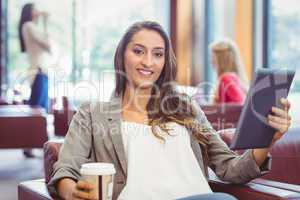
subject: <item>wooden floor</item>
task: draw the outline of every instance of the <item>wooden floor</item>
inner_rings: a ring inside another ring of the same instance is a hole
[[[24,158],[22,150],[0,150],[0,199],[7,200],[14,200],[18,199],[17,192],[17,186],[19,182],[32,179],[43,178],[44,174],[43,169],[43,155],[42,150],[34,150],[35,158]]]

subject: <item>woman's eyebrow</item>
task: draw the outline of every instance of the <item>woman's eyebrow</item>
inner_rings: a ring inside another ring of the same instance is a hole
[[[138,43],[135,43],[132,45],[136,46],[140,46],[138,47],[145,48],[146,50],[147,47],[143,45]],[[152,49],[159,50],[164,50],[164,47],[157,46],[159,47],[155,47]]]

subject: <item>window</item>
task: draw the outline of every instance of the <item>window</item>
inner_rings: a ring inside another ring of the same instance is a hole
[[[205,92],[210,102],[214,97],[215,93],[216,85],[215,85],[217,77],[216,78],[216,73],[212,65],[211,54],[209,47],[210,43],[214,42],[214,41],[222,39],[227,38],[234,40],[235,36],[235,6],[236,0],[205,0],[205,25],[206,23],[205,32],[206,36],[205,37],[205,64],[204,62],[205,70],[205,75],[204,79],[205,81],[204,87]]]
[[[234,8],[235,0],[208,0],[207,2],[209,9],[210,12],[207,17],[208,17],[209,23],[209,34],[208,38],[209,44],[214,41],[226,38],[230,38],[234,40],[234,33],[235,25],[234,27],[235,18],[234,20],[235,15]],[[211,63],[211,54],[210,50],[208,55],[209,57],[208,61],[209,61],[208,77],[209,81],[215,82],[216,78],[216,74],[213,69],[213,67]]]
[[[48,29],[51,36],[51,41],[53,49],[51,59],[51,63],[54,65],[64,66],[65,69],[70,71],[72,67],[72,22],[72,2],[67,0],[63,1],[60,1],[60,6],[57,6],[57,2],[54,2],[49,0],[45,1],[40,1],[37,0],[33,1],[29,1],[34,3],[37,8],[41,10],[45,10],[50,13],[49,21],[49,25]],[[18,35],[18,26],[21,12],[22,8],[28,1],[13,0],[9,0],[8,3],[8,75],[9,87],[23,91],[22,92],[22,98],[28,99],[30,94],[30,88],[26,80],[27,76],[26,72],[29,67],[29,63],[27,59],[26,54],[21,53]]]
[[[110,90],[101,85],[104,81],[111,89],[114,85],[114,77],[112,72],[113,66],[114,53],[118,42],[128,26],[137,21],[146,20],[153,20],[159,22],[169,33],[169,1],[153,0],[127,0],[125,1],[113,0],[108,1],[104,0],[62,0],[58,2],[50,0],[31,0],[39,9],[44,10],[50,13],[49,24],[49,33],[53,46],[52,62],[54,67],[53,78],[50,77],[49,92],[50,97],[58,97],[64,95],[68,96],[72,99],[85,100],[88,98],[96,98],[97,95],[91,94],[90,86],[99,94],[100,88]],[[9,50],[8,65],[9,83],[10,87],[23,86],[24,78],[20,78],[26,71],[29,66],[26,56],[20,52],[17,28],[21,11],[23,5],[29,1],[26,0],[9,0],[8,3],[8,46]],[[28,84],[27,87],[27,93],[24,98],[29,98]],[[103,71],[110,71],[110,73],[103,73]]]
[[[269,65],[273,68],[285,68],[297,70],[298,75],[300,72],[300,37],[299,39],[300,31],[300,12],[299,1],[295,0],[271,0],[271,6],[270,27],[268,32],[269,36],[270,45],[269,54]],[[295,76],[294,84],[292,90],[294,92],[300,92],[300,76]]]
[[[169,29],[169,12],[168,10],[169,6],[168,1],[152,0],[130,0],[124,1],[114,0],[106,1],[92,0],[83,1],[77,0],[76,7],[76,16],[78,16],[76,20],[76,57],[77,73],[86,76],[91,72],[98,72],[104,69],[113,69],[113,56],[118,43],[126,28],[134,22],[144,20],[152,20],[157,21],[162,24],[167,32]],[[92,79],[97,80],[97,77],[91,77]],[[92,73],[92,75],[97,75],[97,73]]]
[[[300,12],[299,1],[295,0],[270,0],[267,6],[268,16],[269,25],[267,33],[268,41],[269,43],[267,51],[267,56],[268,66],[275,68],[283,68],[292,69],[296,70],[296,72],[289,97],[292,105],[291,114],[293,120],[292,125],[296,125],[300,123],[300,121],[298,117],[300,112],[300,107],[298,103],[300,99],[300,52],[300,37],[299,39],[300,31]]]

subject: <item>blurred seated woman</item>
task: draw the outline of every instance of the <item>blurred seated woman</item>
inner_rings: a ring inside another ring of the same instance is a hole
[[[216,90],[214,99],[214,103],[232,103],[243,104],[245,100],[246,95],[248,86],[248,81],[245,72],[244,67],[241,60],[239,51],[236,45],[233,41],[227,40],[221,40],[223,41],[218,41],[211,44],[211,48],[212,64],[215,69],[217,73],[218,79],[217,89]]]

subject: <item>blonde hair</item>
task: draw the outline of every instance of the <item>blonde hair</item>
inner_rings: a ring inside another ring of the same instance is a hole
[[[217,41],[211,44],[210,47],[212,54],[215,56],[217,64],[218,65],[217,70],[218,76],[220,76],[224,73],[229,72],[233,72],[237,74],[240,79],[241,83],[246,90],[248,87],[248,80],[246,76],[245,69],[241,59],[239,50],[236,44],[232,41],[228,39],[224,39],[224,40]]]

